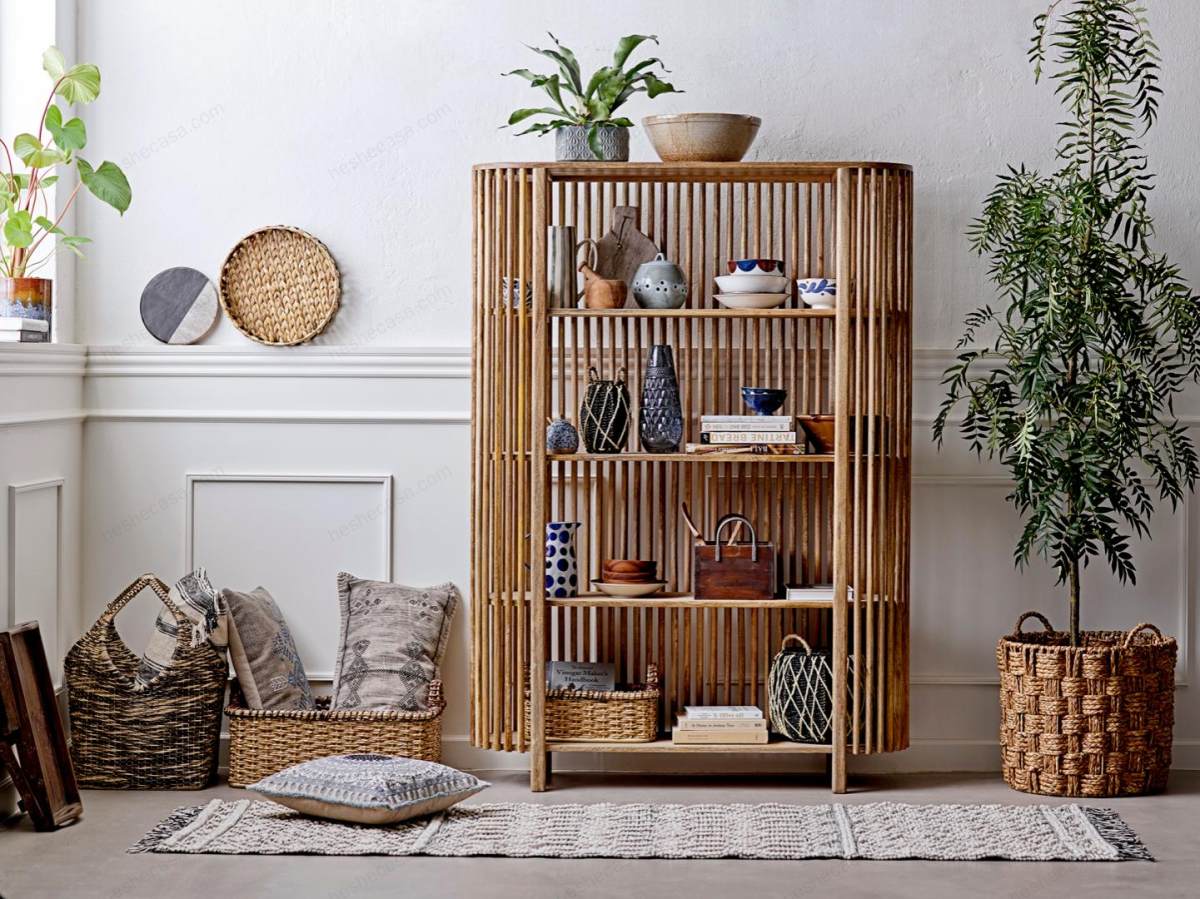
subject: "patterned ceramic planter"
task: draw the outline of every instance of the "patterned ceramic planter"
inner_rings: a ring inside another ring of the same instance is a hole
[[[0,278],[0,317],[30,319],[49,322],[51,318],[52,306],[52,280],[42,278]]]
[[[546,526],[545,545],[545,587],[547,596],[558,598],[578,595],[578,566],[575,543],[575,537],[581,522],[548,522]]]
[[[625,127],[603,126],[598,129],[597,140],[600,151],[598,158],[588,143],[588,127],[573,125],[555,129],[556,161],[611,161],[616,162],[629,161],[629,130]]]
[[[682,269],[673,262],[666,259],[664,254],[658,253],[653,261],[644,263],[638,267],[631,286],[635,299],[640,307],[650,309],[674,309],[682,307],[688,299],[688,285]]]

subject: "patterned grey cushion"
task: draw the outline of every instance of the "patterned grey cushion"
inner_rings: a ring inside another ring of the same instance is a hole
[[[223,656],[228,642],[225,611],[204,568],[198,568],[179,580],[170,591],[170,599],[192,623],[191,632],[183,634],[182,639],[189,645],[196,645],[207,638]],[[143,688],[170,665],[179,636],[179,626],[170,611],[163,606],[158,613],[154,630],[135,677],[135,689]]]
[[[258,709],[306,710],[314,708],[314,700],[305,670],[286,622],[278,606],[267,590],[261,586],[247,593],[222,588],[218,599],[228,611],[230,653],[243,695],[249,708]]]
[[[464,772],[433,762],[376,754],[349,754],[318,759],[293,766],[250,785],[249,789],[288,807],[309,815],[368,824],[394,823],[444,810],[482,790],[490,784]]]
[[[333,709],[395,709],[418,712],[427,708],[428,684],[436,678],[448,641],[450,626],[459,601],[458,589],[451,583],[425,589],[357,578],[344,572],[338,575],[341,633],[333,687]]]

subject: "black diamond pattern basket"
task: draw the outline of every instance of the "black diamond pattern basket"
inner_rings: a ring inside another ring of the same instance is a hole
[[[795,742],[817,744],[830,744],[832,740],[832,694],[833,674],[831,653],[827,651],[813,651],[801,636],[790,634],[783,638],[780,651],[772,659],[768,680],[769,714],[772,729],[786,738]],[[852,697],[848,696],[847,709],[852,703]],[[848,686],[852,679],[847,677]]]

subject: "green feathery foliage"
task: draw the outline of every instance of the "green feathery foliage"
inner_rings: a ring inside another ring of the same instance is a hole
[[[942,378],[948,392],[932,430],[940,446],[953,408],[965,404],[960,432],[977,455],[997,459],[1011,471],[1016,486],[1009,497],[1025,520],[1014,558],[1023,566],[1034,552],[1050,561],[1069,590],[1071,640],[1079,641],[1080,568],[1100,553],[1122,582],[1136,580],[1129,539],[1146,536],[1157,498],[1176,505],[1200,474],[1194,445],[1174,413],[1174,399],[1189,380],[1200,380],[1200,317],[1197,300],[1175,266],[1149,246],[1154,226],[1146,204],[1154,181],[1139,140],[1157,116],[1159,56],[1141,7],[1125,0],[1060,0],[1035,19],[1030,59],[1037,80],[1045,64],[1066,113],[1056,151],[1057,169],[1047,176],[1021,166],[1002,174],[968,233],[973,251],[986,256],[1002,303],[983,306],[966,317],[960,354]],[[996,335],[989,345],[975,349],[976,335]]]

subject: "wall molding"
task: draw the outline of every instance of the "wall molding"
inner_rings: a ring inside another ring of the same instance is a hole
[[[7,572],[6,601],[3,611],[3,625],[10,628],[16,624],[17,567],[18,521],[17,507],[20,496],[52,489],[55,493],[55,592],[53,604],[55,616],[55,646],[46,649],[55,661],[51,664],[57,665],[62,657],[63,628],[64,534],[63,510],[65,477],[60,477],[38,481],[8,485],[7,533]],[[56,690],[62,687],[60,683],[55,685]]]
[[[310,346],[272,349],[259,347],[223,346],[90,347],[87,352],[86,377],[148,377],[347,378],[368,378],[469,379],[471,372],[471,347],[403,347]]]
[[[81,423],[89,417],[86,410],[79,409],[49,412],[16,414],[0,416],[0,429],[10,427],[68,423]]]
[[[0,345],[0,376],[45,377],[81,377],[85,374],[88,349],[84,345],[68,344],[30,344],[6,343]]]
[[[394,563],[393,478],[391,474],[374,475],[344,474],[238,474],[212,473],[186,473],[185,478],[185,523],[184,548],[185,570],[190,571],[194,569],[195,507],[195,489],[198,484],[209,483],[265,483],[304,484],[377,484],[381,491],[381,517],[384,526],[382,544],[386,581],[394,579]]]
[[[379,424],[412,425],[470,424],[469,412],[454,410],[406,411],[395,412],[366,410],[350,412],[319,410],[281,411],[269,410],[186,410],[164,409],[106,409],[86,414],[86,420],[94,422],[152,422],[264,424]]]

